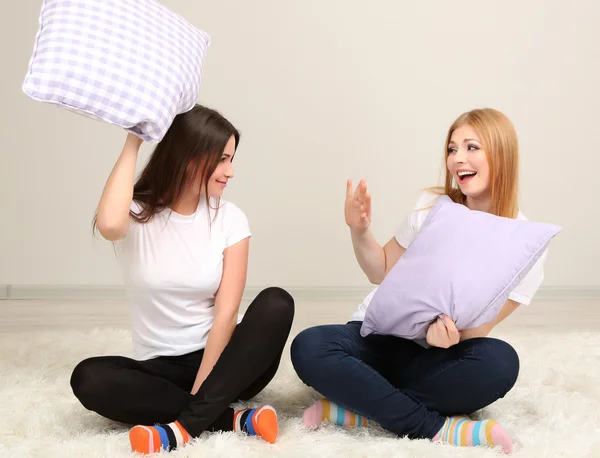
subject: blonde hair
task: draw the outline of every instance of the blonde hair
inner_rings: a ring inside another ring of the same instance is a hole
[[[503,217],[516,218],[518,214],[519,149],[516,131],[512,123],[507,116],[496,110],[489,108],[471,110],[462,114],[453,122],[448,131],[444,148],[444,156],[446,160],[448,147],[454,130],[465,125],[471,126],[478,134],[486,154],[490,170],[490,186],[491,200],[490,213]],[[466,197],[454,182],[452,175],[446,166],[444,186],[430,188],[431,191],[449,196],[455,203],[466,204]]]

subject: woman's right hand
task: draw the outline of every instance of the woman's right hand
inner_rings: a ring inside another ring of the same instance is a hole
[[[355,191],[352,190],[352,180],[347,181],[345,208],[345,221],[350,228],[357,233],[363,233],[369,228],[371,221],[371,197],[367,192],[367,186],[365,180],[361,180]]]

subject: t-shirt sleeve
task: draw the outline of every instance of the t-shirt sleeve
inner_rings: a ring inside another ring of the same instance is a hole
[[[225,246],[226,248],[235,244],[246,238],[251,236],[251,232],[248,219],[244,212],[239,207],[229,202],[226,209],[227,213],[225,216]]]
[[[398,243],[403,247],[407,249],[416,237],[426,219],[435,199],[440,195],[427,191],[421,194],[412,210],[406,216],[396,231],[394,235]]]
[[[544,278],[544,265],[548,254],[548,250],[547,248],[528,273],[517,286],[509,295],[509,299],[523,305],[529,305],[542,283]]]

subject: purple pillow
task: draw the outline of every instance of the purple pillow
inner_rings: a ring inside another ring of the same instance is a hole
[[[413,340],[426,338],[428,326],[439,316],[445,314],[453,320],[459,330],[474,328],[494,320],[507,300],[510,293],[527,274],[545,250],[551,239],[563,229],[557,225],[500,217],[484,212],[471,210],[463,205],[455,203],[447,196],[443,195],[437,199],[416,238],[387,275],[375,293],[367,309],[361,329],[361,335],[377,334],[392,335]]]
[[[57,105],[81,115],[118,126],[137,135],[145,141],[158,142],[163,138],[176,115],[191,110],[196,103],[201,85],[205,55],[210,44],[210,36],[155,0],[44,0],[39,14],[39,26],[34,42],[33,51],[22,87],[25,94],[34,100]]]

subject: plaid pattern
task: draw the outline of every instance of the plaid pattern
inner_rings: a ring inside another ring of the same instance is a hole
[[[210,37],[173,12],[152,0],[44,0],[39,19],[39,26],[27,74],[21,88],[33,100],[56,104],[90,118],[111,123],[136,134],[146,141],[161,141],[176,115],[190,110],[197,101],[205,55],[210,42]]]

